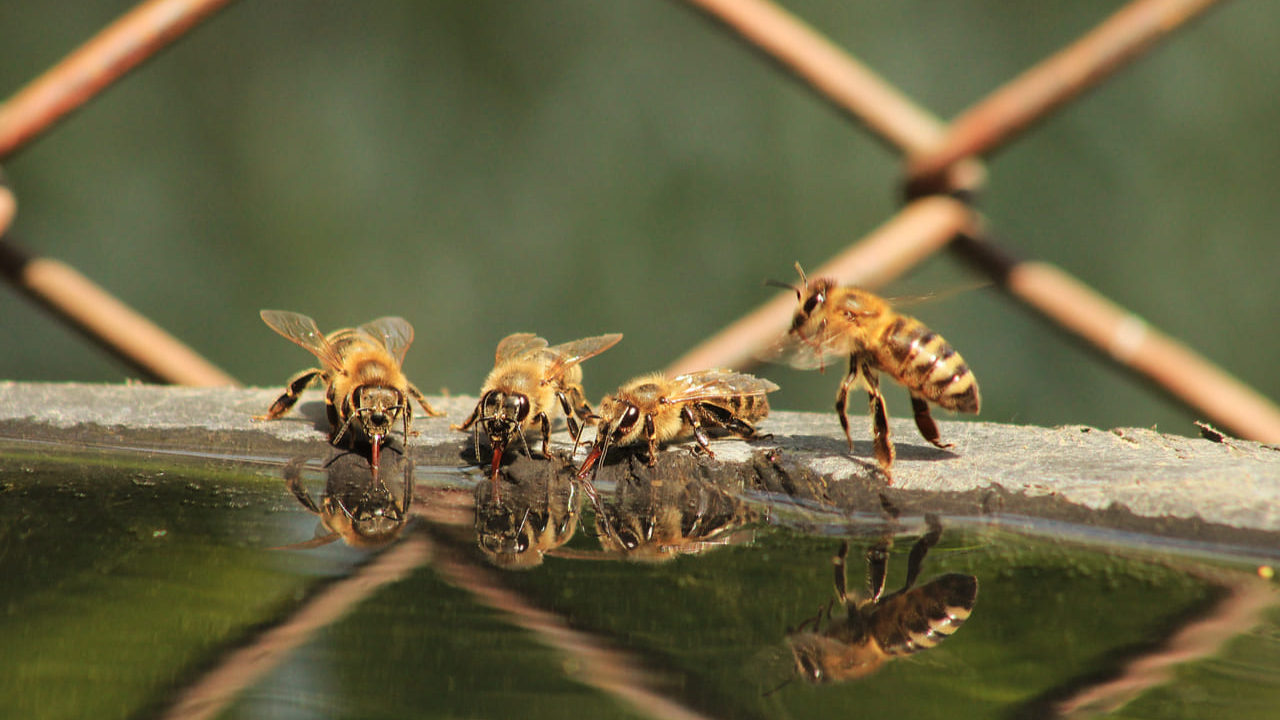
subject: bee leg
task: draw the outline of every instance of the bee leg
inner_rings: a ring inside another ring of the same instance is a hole
[[[258,416],[254,416],[254,420],[262,421],[276,419],[288,412],[297,402],[301,393],[318,378],[323,377],[323,370],[312,368],[301,372],[289,379],[284,393],[278,397],[270,407],[266,414]]]
[[[543,412],[532,418],[539,421],[542,437],[542,449],[541,451],[543,458],[550,459],[549,449],[550,427],[550,422],[547,414]]]
[[[842,604],[847,604],[847,569],[846,562],[849,549],[849,544],[846,539],[842,543],[836,555],[832,557],[832,561],[834,574],[834,581],[837,597]]]
[[[925,519],[929,529],[913,546],[908,559],[907,576],[902,592],[913,586],[920,572],[922,563],[928,552],[940,539],[942,528],[940,520],[935,514],[927,513]]]
[[[585,397],[581,388],[577,386],[571,386],[565,392],[557,393],[567,416],[571,414],[576,416],[585,423],[597,417]]]
[[[579,426],[577,421],[574,417],[577,411],[571,404],[565,392],[557,392],[556,396],[565,414],[567,426],[570,434],[575,439],[575,454],[581,430],[583,426]]]
[[[320,510],[303,484],[301,476],[302,466],[305,462],[305,458],[298,458],[289,462],[284,469],[284,477],[286,486],[300,503],[313,514],[320,515]]]
[[[749,423],[734,415],[732,411],[711,403],[702,403],[698,406],[708,421],[744,438],[750,438],[756,436],[756,428]]]
[[[709,439],[697,415],[707,413],[703,404],[698,404],[698,413],[694,412],[690,405],[685,405],[681,410],[681,415],[684,421],[692,427],[697,446],[711,458],[715,457],[714,453],[710,448]]]
[[[878,601],[883,592],[887,577],[887,569],[890,550],[892,546],[892,535],[882,539],[868,549],[866,556],[869,599],[873,602]]]
[[[911,399],[916,425],[923,438],[938,448],[946,449],[954,447],[954,443],[941,443],[940,434],[936,424],[932,417],[926,400],[912,394]]]
[[[891,476],[889,471],[895,456],[895,450],[890,438],[890,432],[886,407],[883,396],[879,391],[878,378],[873,370],[863,363],[862,368],[863,377],[868,390],[869,402],[873,417],[874,439],[874,449],[876,458],[886,478],[891,482]]]
[[[837,394],[835,406],[838,417],[845,434],[850,452],[852,452],[853,447],[847,414],[847,400],[850,387],[858,380],[858,363],[857,356],[851,354],[849,362],[849,369],[840,386]]]
[[[648,449],[649,457],[647,463],[649,467],[655,466],[657,462],[657,434],[653,416],[652,414],[646,414],[644,420],[644,429],[648,443]]]
[[[421,406],[427,415],[434,417],[443,415],[446,413],[434,410],[427,401],[423,393],[411,383],[407,383],[407,389],[409,393]]]

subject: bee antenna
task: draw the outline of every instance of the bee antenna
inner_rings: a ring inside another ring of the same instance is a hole
[[[798,294],[800,291],[798,287],[784,282],[772,279],[766,279],[763,284],[766,286],[776,287],[794,291]]]

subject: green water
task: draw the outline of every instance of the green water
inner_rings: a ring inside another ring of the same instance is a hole
[[[770,505],[769,499],[705,489],[672,497],[702,508],[699,551],[640,561],[601,551],[594,507],[577,492],[506,488],[503,496],[527,528],[549,513],[541,562],[519,572],[502,569],[477,547],[473,504],[492,516],[495,500],[472,477],[451,469],[416,468],[414,512],[395,543],[364,550],[335,542],[307,549],[275,549],[314,538],[318,521],[284,485],[284,458],[252,461],[0,443],[0,571],[4,575],[0,701],[5,716],[55,718],[164,717],[182,695],[233,669],[242,674],[213,691],[204,716],[238,718],[569,717],[840,717],[1039,718],[1120,676],[1136,680],[1130,693],[1103,692],[1104,714],[1131,718],[1274,717],[1280,701],[1280,611],[1274,585],[1256,577],[1266,549],[1233,556],[1091,541],[1086,534],[1046,525],[1023,532],[962,518],[941,518],[942,533],[921,564],[917,588],[948,572],[974,576],[979,589],[969,620],[939,646],[890,661],[863,679],[816,686],[798,678],[787,634],[834,597],[832,558],[847,539],[849,590],[865,588],[867,549],[892,535],[886,593],[903,585],[910,551],[926,529],[920,512],[907,506],[894,524],[876,507],[852,517]],[[655,492],[600,488],[615,533],[627,522],[625,507],[652,521],[667,511]],[[323,458],[315,458],[298,475],[319,506],[326,492]],[[1197,649],[1162,664],[1185,635]],[[269,641],[283,630],[303,626],[283,648]],[[571,505],[580,513],[573,523],[558,522]],[[1156,666],[1146,674],[1132,669],[1141,661]]]

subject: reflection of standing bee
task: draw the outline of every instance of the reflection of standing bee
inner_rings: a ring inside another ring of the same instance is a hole
[[[297,313],[264,309],[260,314],[265,323],[278,333],[312,353],[321,361],[323,367],[304,370],[289,380],[285,391],[258,420],[276,419],[291,410],[304,389],[318,379],[327,383],[326,410],[330,425],[330,441],[336,445],[353,426],[371,446],[370,464],[374,472],[378,471],[380,447],[398,418],[403,418],[403,429],[407,440],[412,416],[411,395],[429,415],[437,415],[421,392],[406,378],[401,369],[405,353],[413,341],[413,327],[401,317],[383,317],[354,329],[341,329],[324,336],[311,318]]]
[[[495,483],[502,457],[513,436],[518,436],[531,456],[523,433],[536,423],[542,431],[542,454],[547,457],[550,432],[550,415],[558,404],[565,414],[569,431],[577,443],[581,431],[575,417],[585,422],[594,416],[581,388],[582,374],[580,363],[607,350],[622,338],[622,334],[608,334],[548,347],[546,340],[529,333],[518,333],[504,338],[497,347],[494,367],[483,385],[479,402],[469,417],[455,429],[464,431],[475,425],[476,458],[479,462],[479,430],[484,428],[493,454],[491,476]]]
[[[580,499],[572,473],[572,466],[559,463],[536,463],[518,458],[513,464],[499,471],[497,486],[488,482],[477,483],[475,489],[475,527],[478,545],[487,560],[496,566],[508,569],[528,569],[541,564],[545,554],[561,547],[573,537],[578,527]],[[497,491],[498,486],[506,486],[502,492]]]
[[[848,370],[837,393],[836,410],[852,450],[846,407],[849,388],[859,381],[867,388],[874,420],[874,443],[876,459],[887,477],[896,452],[889,438],[888,414],[879,387],[877,370],[884,371],[909,390],[917,427],[924,438],[937,447],[947,448],[930,413],[928,401],[952,411],[978,413],[980,400],[977,382],[962,358],[943,338],[912,317],[896,313],[885,300],[863,289],[836,286],[830,278],[807,279],[797,262],[802,284],[798,287],[774,283],[795,290],[800,304],[788,335],[799,351],[792,363],[801,368],[824,367],[828,360],[848,355]]]
[[[666,478],[660,483],[643,482],[636,478],[618,485],[613,500],[598,503],[595,514],[597,538],[605,552],[618,553],[629,559],[658,562],[670,560],[678,555],[699,553],[732,541],[735,532],[756,519],[756,513],[742,500],[719,485],[692,476],[682,475],[675,478]]]
[[[909,556],[906,581],[901,590],[883,596],[891,540],[886,539],[876,544],[867,553],[869,596],[866,600],[851,600],[846,593],[846,559],[849,547],[845,541],[834,559],[837,601],[848,611],[846,617],[831,620],[833,604],[828,604],[824,612],[803,622],[788,638],[799,672],[812,682],[839,682],[863,677],[875,671],[887,660],[934,647],[955,632],[969,617],[976,601],[978,589],[975,576],[953,573],[945,574],[919,587],[912,588],[924,557],[940,536],[941,527],[936,518],[929,516],[930,531],[916,542]],[[812,623],[812,630],[804,630]]]
[[[306,509],[320,517],[324,534],[317,533],[315,540],[288,546],[290,548],[306,548],[327,544],[340,538],[352,547],[375,547],[387,544],[399,536],[406,524],[414,492],[412,466],[395,442],[388,440],[390,471],[374,476],[359,454],[335,450],[325,464],[326,480],[325,491],[318,506],[303,484],[302,471],[306,458],[298,458],[285,465],[284,476],[286,486]],[[402,470],[399,488],[395,482],[387,483],[384,478],[396,476],[397,465]]]
[[[704,426],[720,427],[743,437],[752,437],[756,431],[752,423],[767,416],[769,409],[766,393],[779,389],[775,383],[746,374],[722,369],[711,369],[667,379],[662,373],[645,375],[631,380],[601,402],[599,422],[593,447],[579,470],[578,477],[584,479],[597,462],[601,462],[610,445],[627,445],[647,441],[649,466],[656,464],[657,444],[693,435],[702,451],[714,458]]]

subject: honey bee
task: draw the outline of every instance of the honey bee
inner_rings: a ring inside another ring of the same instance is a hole
[[[371,548],[388,544],[401,533],[408,519],[414,491],[412,464],[393,440],[388,440],[388,456],[392,472],[373,476],[364,458],[354,453],[336,450],[324,464],[326,475],[325,491],[319,504],[314,501],[303,483],[302,470],[307,458],[296,458],[284,467],[285,486],[306,509],[321,518],[315,539],[281,548],[286,549],[309,548],[327,544],[340,539],[352,547]],[[394,476],[397,468],[403,471],[399,486],[384,482],[383,477]]]
[[[976,577],[957,573],[945,574],[919,587],[913,587],[924,557],[940,536],[941,525],[929,515],[930,531],[916,542],[909,556],[906,581],[901,590],[883,596],[891,540],[885,539],[872,546],[867,554],[869,597],[862,600],[850,599],[846,592],[846,559],[850,545],[845,541],[833,559],[836,597],[819,615],[804,622],[787,636],[798,672],[813,683],[840,682],[868,676],[891,659],[934,647],[957,631],[970,615],[976,602],[978,585]],[[836,601],[847,610],[846,617],[831,620],[832,609]]]
[[[886,300],[868,291],[852,287],[838,287],[830,277],[807,280],[798,262],[799,287],[775,282],[770,283],[794,290],[800,303],[787,338],[799,352],[793,355],[793,365],[803,368],[824,368],[828,360],[848,355],[848,369],[836,395],[836,411],[852,451],[846,405],[850,388],[859,381],[868,392],[873,420],[875,457],[887,478],[896,453],[890,440],[887,410],[879,386],[877,371],[883,371],[909,390],[917,428],[927,441],[939,448],[953,447],[940,441],[940,433],[930,413],[929,401],[954,412],[979,413],[980,398],[977,382],[961,356],[943,338],[916,319],[894,311]]]
[[[410,397],[415,399],[429,416],[440,415],[428,403],[425,397],[403,374],[401,365],[414,336],[413,327],[401,317],[382,317],[353,329],[341,329],[324,336],[311,318],[298,313],[263,309],[260,314],[264,322],[279,334],[309,351],[321,361],[321,367],[305,369],[288,380],[285,391],[258,420],[271,420],[281,417],[295,405],[302,391],[318,379],[326,383],[326,411],[330,426],[330,442],[336,445],[354,427],[357,432],[356,440],[367,441],[371,447],[370,464],[374,473],[378,472],[381,447],[397,420],[401,418],[407,442],[412,416]]]
[[[630,560],[664,562],[682,554],[700,553],[733,541],[738,530],[757,519],[757,514],[742,500],[721,486],[692,475],[681,475],[674,482],[669,478],[660,484],[644,482],[637,478],[618,485],[612,502],[603,502],[596,507],[595,518],[597,538],[605,552],[620,554]]]
[[[484,382],[479,401],[470,416],[460,425],[452,426],[457,430],[465,431],[475,425],[475,455],[479,462],[479,432],[483,427],[493,454],[490,476],[495,483],[503,455],[513,436],[518,436],[532,457],[523,432],[537,424],[542,432],[542,455],[547,458],[550,433],[550,417],[558,403],[565,415],[569,431],[577,444],[581,430],[577,420],[586,422],[595,417],[583,394],[581,362],[605,351],[621,340],[622,334],[607,334],[548,347],[547,340],[529,333],[507,335],[497,346],[494,367]]]
[[[725,369],[711,369],[669,378],[660,373],[644,375],[631,380],[601,402],[600,417],[593,446],[578,472],[578,479],[585,479],[597,462],[601,463],[610,445],[627,445],[647,441],[649,467],[656,464],[658,444],[692,435],[703,452],[714,458],[704,426],[719,427],[743,437],[751,437],[756,433],[752,423],[767,416],[769,409],[766,393],[777,390],[778,386],[768,380]]]

